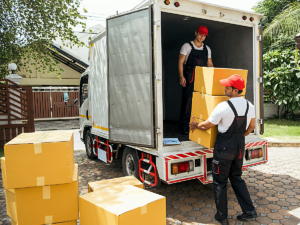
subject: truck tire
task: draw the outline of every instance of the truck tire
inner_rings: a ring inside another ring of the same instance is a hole
[[[130,176],[132,175],[138,179],[139,179],[139,160],[135,151],[135,150],[132,149],[128,147],[127,146],[124,150],[122,159],[122,163],[123,171],[126,176]]]
[[[85,145],[87,156],[90,159],[94,159],[98,157],[94,155],[93,146],[93,140],[90,130],[87,130],[85,136]]]

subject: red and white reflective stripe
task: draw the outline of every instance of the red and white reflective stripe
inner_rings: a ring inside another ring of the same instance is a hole
[[[266,145],[267,143],[267,141],[261,141],[259,142],[247,143],[245,146],[246,148],[253,147],[261,145]]]
[[[201,155],[211,154],[213,153],[213,149],[207,149],[203,150],[199,150],[194,152],[182,153],[174,155],[171,155],[165,156],[165,161],[180,159],[184,159],[190,157],[203,156]]]

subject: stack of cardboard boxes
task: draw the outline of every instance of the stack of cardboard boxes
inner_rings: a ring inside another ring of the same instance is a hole
[[[132,176],[88,183],[89,193],[79,197],[80,219],[80,224],[83,225],[150,225],[152,224],[161,225],[166,225],[166,201],[165,197],[145,190],[143,188],[143,184],[138,180]]]
[[[214,108],[220,103],[229,99],[229,97],[225,96],[224,88],[220,82],[221,79],[225,79],[235,74],[239,74],[245,81],[245,86],[247,81],[247,70],[233,69],[213,68],[205,67],[195,67],[195,77],[194,90],[192,104],[192,111],[191,116],[193,116],[197,123],[203,122],[207,120],[211,114]],[[189,134],[189,139],[197,143],[202,145],[207,148],[213,148],[218,132],[217,126],[216,126],[206,131],[204,131],[197,129]],[[246,87],[245,87],[242,94],[245,95],[246,91]]]
[[[78,197],[78,166],[74,162],[74,152],[73,131],[68,132],[52,132],[24,133],[19,135],[4,146],[5,158],[1,158],[1,164],[3,184],[5,189],[7,213],[11,218],[12,224],[25,225],[29,225],[54,224],[59,223],[59,225],[76,225],[79,216]]]

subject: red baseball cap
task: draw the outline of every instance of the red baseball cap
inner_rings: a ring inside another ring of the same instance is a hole
[[[236,74],[229,77],[230,78],[220,80],[220,82],[222,85],[227,87],[228,86],[232,86],[238,89],[239,90],[243,90],[245,88],[245,84],[244,80],[240,75]]]
[[[199,33],[200,34],[204,35],[209,36],[208,34],[208,30],[206,26],[202,25],[198,27],[197,30]]]

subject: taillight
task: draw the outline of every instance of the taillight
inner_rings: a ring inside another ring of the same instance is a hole
[[[183,162],[185,163],[179,163],[179,173],[182,173],[190,171],[189,170],[189,163],[187,162]]]
[[[167,6],[168,4],[169,6],[170,2],[169,0],[165,0],[164,2]]]
[[[259,158],[263,157],[263,149],[255,149],[253,150],[247,150],[246,159],[247,160],[256,159],[254,158]]]
[[[171,165],[172,169],[172,172],[170,173],[174,174],[178,174],[179,172],[178,168],[178,164],[173,164]]]
[[[175,7],[179,7],[180,6],[179,2],[176,2],[174,3]]]
[[[194,161],[187,161],[189,162],[184,162],[171,164],[171,174],[176,174],[183,173],[187,172],[194,171]]]
[[[247,19],[247,16],[243,16],[242,19],[245,20]]]

